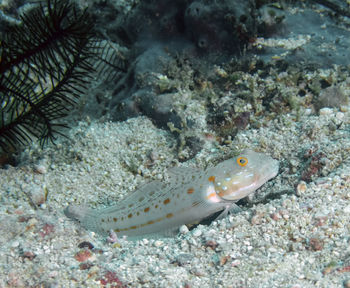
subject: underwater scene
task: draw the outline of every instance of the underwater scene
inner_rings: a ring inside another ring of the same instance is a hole
[[[346,0],[157,0],[0,0],[0,287],[65,287],[268,288],[350,287],[350,1]]]

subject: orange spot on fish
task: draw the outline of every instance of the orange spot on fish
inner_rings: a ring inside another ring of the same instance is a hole
[[[170,203],[170,199],[168,198],[163,201],[163,202],[165,205],[169,203]]]
[[[131,218],[133,215],[130,213],[128,216],[128,218]]]
[[[192,194],[194,192],[194,188],[190,188],[187,190],[187,194]]]
[[[208,179],[209,182],[214,182],[215,180],[215,176],[210,176]]]
[[[117,222],[117,218],[113,218],[113,221],[116,222]]]
[[[148,207],[144,209],[144,212],[147,212],[151,209]]]
[[[165,216],[168,218],[170,218],[174,216],[172,215],[174,214],[170,213]]]
[[[205,198],[209,199],[216,196],[216,193],[212,193],[210,194]]]

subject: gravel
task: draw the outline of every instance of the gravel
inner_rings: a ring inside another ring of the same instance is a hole
[[[84,229],[64,216],[63,210],[69,203],[84,204],[94,207],[114,204],[143,182],[166,177],[166,167],[177,165],[201,166],[215,148],[215,143],[208,145],[193,160],[179,164],[175,158],[175,141],[170,133],[157,129],[145,116],[118,123],[82,122],[70,131],[69,140],[60,140],[57,146],[49,146],[43,150],[35,146],[26,150],[23,164],[19,167],[10,167],[0,170],[1,203],[0,212],[1,222],[0,287],[42,286],[47,287],[268,287],[345,287],[349,284],[350,256],[349,234],[350,222],[350,152],[349,110],[342,112],[329,108],[330,112],[312,115],[305,108],[297,122],[293,113],[279,116],[262,127],[239,132],[230,148],[245,146],[270,154],[281,162],[280,174],[260,189],[255,196],[242,205],[242,211],[207,225],[200,225],[191,230],[181,227],[179,234],[169,238],[110,241]],[[330,129],[329,123],[342,119],[336,130]],[[299,177],[306,172],[305,181]]]

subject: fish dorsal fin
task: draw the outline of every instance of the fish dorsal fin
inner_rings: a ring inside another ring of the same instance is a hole
[[[148,182],[147,182],[138,186],[135,190],[131,192],[124,199],[123,197],[123,202],[129,202],[134,201],[143,202],[142,198],[144,198],[146,202],[147,201],[151,199],[159,197],[159,195],[165,193],[169,187],[169,183],[163,182],[156,180]]]
[[[199,168],[187,167],[173,167],[168,170],[169,180],[170,182],[174,182],[178,185],[182,185],[187,184],[193,182],[197,180],[204,175],[204,171],[203,170]]]
[[[125,204],[129,204],[134,203],[135,206],[141,206],[150,201],[164,197],[171,194],[172,191],[176,189],[189,183],[192,183],[199,179],[203,174],[201,170],[197,168],[185,167],[175,167],[168,169],[169,181],[162,181],[156,180],[142,184],[138,188],[121,200]]]

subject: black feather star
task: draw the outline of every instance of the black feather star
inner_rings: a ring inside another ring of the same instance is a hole
[[[78,98],[87,86],[89,78],[94,69],[93,59],[99,58],[99,51],[106,50],[96,40],[93,34],[93,23],[86,10],[81,10],[69,1],[61,0],[48,1],[44,4],[42,3],[25,14],[21,16],[21,25],[13,26],[10,32],[5,35],[0,44],[0,152],[16,151],[20,147],[38,139],[42,145],[49,141],[54,142],[56,134],[62,134],[62,127],[68,127],[61,121],[74,106]]]

